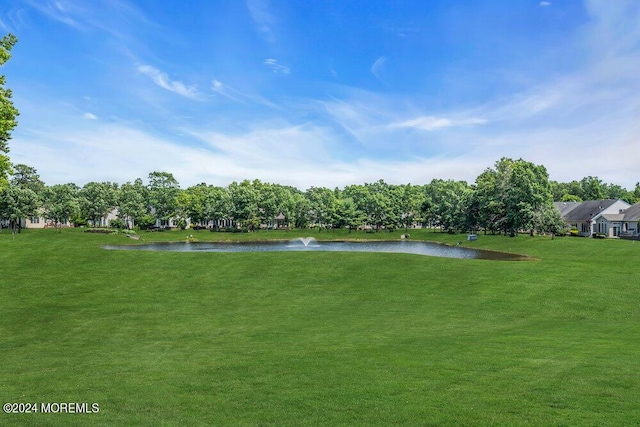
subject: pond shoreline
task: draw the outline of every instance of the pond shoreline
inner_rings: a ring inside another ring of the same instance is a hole
[[[526,255],[483,249],[466,247],[461,245],[452,246],[445,243],[419,240],[375,239],[350,239],[318,240],[314,238],[305,241],[305,238],[240,241],[235,240],[198,242],[187,239],[187,241],[151,242],[138,242],[126,245],[105,245],[100,247],[107,250],[134,250],[188,252],[246,252],[250,253],[263,252],[358,252],[401,253],[461,259],[475,259],[509,261],[531,261],[536,259]]]

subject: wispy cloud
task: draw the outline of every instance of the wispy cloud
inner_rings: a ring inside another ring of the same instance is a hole
[[[275,41],[274,27],[276,23],[275,16],[271,13],[268,0],[247,0],[246,4],[250,14],[257,26],[258,31],[263,35],[267,41],[271,42]]]
[[[275,59],[269,58],[270,59],[265,59],[263,63],[273,71],[274,73],[279,74],[289,74],[290,72],[290,68],[281,64]]]
[[[383,74],[383,69],[388,59],[387,57],[381,56],[375,61],[371,67],[370,71],[377,79],[386,84],[386,82],[383,77],[382,72]]]
[[[211,88],[213,92],[224,97],[232,100],[238,102],[242,102],[243,95],[238,92],[227,85],[216,79],[212,80]]]
[[[176,80],[171,80],[167,74],[154,67],[147,65],[141,65],[137,67],[137,71],[149,77],[157,85],[169,91],[191,99],[198,99],[198,94],[196,85],[188,86],[181,82]]]
[[[215,94],[236,102],[244,104],[250,104],[266,106],[272,109],[280,109],[280,107],[269,100],[258,94],[246,93],[238,90],[216,79],[213,79],[211,85],[211,89]]]
[[[83,114],[83,118],[89,120],[97,120],[97,116],[91,113],[88,112]]]
[[[86,11],[82,9],[76,4],[63,0],[27,0],[28,4],[45,15],[49,18],[74,28],[84,30],[88,26],[77,19],[80,16],[86,15]]]
[[[538,4],[542,7],[550,6],[551,4],[551,2],[547,1],[542,1]]]
[[[25,0],[28,5],[50,19],[84,32],[95,29],[105,32],[116,38],[125,39],[130,43],[135,39],[134,34],[140,32],[141,28],[153,25],[138,8],[125,0],[97,2],[86,2],[66,0]]]
[[[393,123],[390,127],[403,128],[413,128],[426,131],[434,131],[454,127],[471,126],[485,124],[487,120],[478,118],[462,119],[453,119],[431,116],[425,116],[397,123]]]

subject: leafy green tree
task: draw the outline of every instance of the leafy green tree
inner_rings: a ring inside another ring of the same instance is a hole
[[[275,189],[276,203],[278,215],[283,215],[286,226],[289,227],[297,223],[298,207],[297,205],[299,200],[296,196],[301,195],[300,191],[292,187],[278,185],[274,185]]]
[[[603,183],[598,177],[588,176],[580,180],[580,185],[582,190],[582,194],[581,196],[583,200],[599,200],[604,199],[605,195],[603,191]]]
[[[233,219],[243,228],[255,228],[259,223],[260,219],[260,215],[258,203],[259,197],[255,188],[250,181],[245,180],[239,183],[233,181],[228,188],[233,206],[232,211]]]
[[[91,220],[94,226],[100,226],[102,219],[106,217],[109,212],[115,208],[118,204],[117,195],[118,197],[118,188],[117,184],[109,182],[89,182],[78,192],[81,214],[89,220]]]
[[[574,180],[568,183],[557,182],[555,181],[550,181],[550,187],[552,192],[552,196],[554,201],[582,201],[583,199],[584,192],[580,182]]]
[[[214,186],[209,186],[206,194],[205,201],[205,215],[207,219],[212,221],[217,226],[219,220],[231,219],[233,216],[233,212],[234,206],[231,195],[228,189]]]
[[[12,90],[5,88],[6,78],[4,75],[0,75],[0,191],[8,186],[8,175],[11,170],[11,165],[7,154],[9,151],[8,141],[10,140],[12,131],[17,125],[16,119],[19,114],[12,101]],[[17,42],[17,38],[12,34],[8,34],[0,39],[0,67],[4,65],[11,57],[10,52]]]
[[[257,208],[258,206],[257,224],[266,224],[273,220],[281,211],[281,199],[284,197],[280,194],[282,190],[276,185],[262,182],[256,179],[251,184],[255,193]]]
[[[321,229],[326,228],[331,228],[335,220],[337,208],[338,199],[335,192],[325,187],[310,187],[305,193],[305,197],[308,201],[309,207],[309,222],[313,225],[317,226]]]
[[[467,222],[482,228],[486,231],[490,230],[492,234],[499,230],[501,230],[506,219],[505,216],[506,208],[504,204],[504,197],[502,193],[503,186],[499,185],[499,176],[496,170],[489,168],[484,171],[476,178],[474,191],[471,204],[476,212],[477,217],[468,220]]]
[[[630,204],[634,204],[636,199],[634,193],[616,184],[608,184],[606,183],[601,186],[603,191],[605,199],[618,199],[623,200]]]
[[[383,227],[390,228],[396,227],[399,223],[400,213],[397,204],[397,200],[393,201],[391,186],[382,180],[372,183],[366,183],[363,185],[352,185],[345,187],[343,192],[345,198],[350,198],[355,204],[358,211],[364,213],[364,222],[378,231]]]
[[[37,215],[39,206],[39,197],[35,192],[28,188],[23,188],[15,185],[11,185],[0,191],[0,218],[8,219],[13,232],[20,232],[21,228],[22,219],[35,216]]]
[[[309,214],[310,210],[310,205],[309,201],[302,192],[298,191],[292,193],[291,200],[293,204],[292,209],[292,221],[295,228],[308,228],[310,220]]]
[[[395,215],[400,218],[400,223],[407,230],[415,222],[421,219],[420,211],[422,206],[425,201],[425,195],[420,186],[416,186],[409,184],[396,187],[393,205],[400,210]]]
[[[470,200],[471,189],[466,182],[461,181],[434,179],[426,188],[426,198],[430,202],[424,207],[428,210],[427,214],[435,224],[441,227],[442,231],[449,232],[456,232],[462,230],[465,226],[467,219],[466,214],[469,206]]]
[[[118,217],[123,220],[126,226],[133,228],[137,223],[139,227],[143,225],[141,220],[146,216],[149,216],[149,206],[147,194],[147,189],[139,177],[133,183],[127,182],[120,187],[118,194]],[[150,225],[153,225],[153,218]]]
[[[580,197],[573,194],[567,194],[569,193],[565,194],[560,198],[560,201],[565,202],[581,202],[583,201]]]
[[[394,200],[394,194],[393,187],[388,184],[383,180],[365,185],[365,210],[367,217],[369,223],[376,226],[376,230],[380,230],[382,227],[390,229],[397,227],[400,221],[401,212],[399,210],[398,200]]]
[[[0,203],[4,208],[4,214],[0,214],[0,218],[3,217],[10,220],[19,233],[21,231],[23,219],[30,217],[37,216],[43,194],[44,184],[39,178],[37,172],[34,168],[21,164],[14,166],[12,175],[9,186],[0,191]]]
[[[348,228],[350,233],[355,229],[364,224],[366,218],[366,214],[363,210],[359,209],[355,201],[350,197],[344,195],[337,200],[336,213],[336,219],[334,223],[341,228]]]
[[[13,165],[13,171],[11,181],[11,185],[30,190],[39,195],[44,191],[45,185],[43,181],[40,178],[35,168],[22,164]]]
[[[44,194],[44,212],[46,218],[55,221],[57,227],[59,227],[80,211],[80,204],[78,198],[78,187],[74,184],[69,184],[55,185],[50,187],[46,187]]]
[[[188,188],[179,194],[177,198],[178,209],[185,218],[190,218],[192,224],[203,224],[209,221],[230,218],[231,214],[231,200],[229,194],[226,189],[202,183]]]
[[[553,198],[545,166],[535,164],[519,159],[515,161],[506,157],[495,163],[499,178],[499,182],[504,200],[505,216],[504,230],[514,234],[521,230],[529,229],[532,235],[538,219],[545,209],[551,209]]]
[[[156,218],[163,220],[168,220],[177,214],[177,197],[180,192],[179,184],[172,174],[167,172],[153,172],[148,175],[149,182],[148,189],[149,204]]]

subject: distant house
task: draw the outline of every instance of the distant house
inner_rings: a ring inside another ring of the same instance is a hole
[[[630,206],[627,202],[620,200],[608,199],[606,200],[598,200],[579,202],[554,202],[554,206],[558,209],[562,217],[570,229],[576,229],[579,236],[589,237],[597,233],[612,237],[616,237],[622,232],[624,213]]]
[[[637,237],[639,233],[638,228],[638,223],[640,216],[640,202],[616,213],[607,213],[599,214],[594,217],[596,233],[601,233],[609,237],[618,237],[622,236],[627,237]]]

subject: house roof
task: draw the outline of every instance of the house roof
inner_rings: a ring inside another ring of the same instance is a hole
[[[636,203],[628,208],[624,211],[624,216],[623,220],[626,221],[640,221],[640,203]]]
[[[622,221],[624,218],[624,213],[621,213],[617,214],[604,214],[600,215],[600,216],[608,221]]]
[[[608,199],[604,200],[600,200],[586,201],[579,203],[579,205],[570,210],[567,214],[563,215],[563,218],[568,221],[590,221],[595,216],[618,201],[613,199]]]
[[[581,204],[583,202],[577,202],[573,201],[571,202],[555,202],[553,203],[555,207],[559,210],[561,215],[563,218],[572,210]]]

